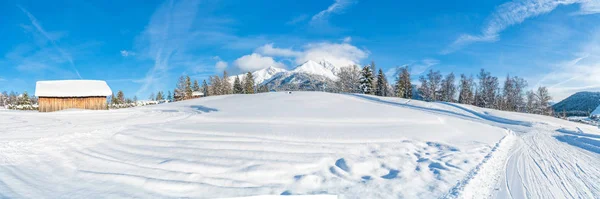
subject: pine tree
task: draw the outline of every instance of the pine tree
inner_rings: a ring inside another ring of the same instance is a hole
[[[18,103],[20,105],[31,105],[31,101],[27,92],[28,91],[24,91]]]
[[[125,98],[124,94],[122,90],[119,90],[117,94],[117,104],[121,104],[125,103]]]
[[[156,96],[156,101],[160,101],[165,99],[164,98],[162,91],[159,91]]]
[[[244,91],[244,89],[241,84],[240,80],[238,76],[236,76],[234,82],[233,89],[233,93],[236,94],[242,94]]]
[[[371,87],[373,90],[375,90],[377,82],[377,76],[376,72],[377,72],[376,66],[374,61],[371,61],[371,64],[368,66],[370,66],[370,70],[372,74],[373,79],[372,83],[372,87]],[[376,91],[374,91],[372,91],[374,92]]]
[[[401,70],[400,71],[396,80],[396,89],[395,87],[396,92],[396,96],[399,97],[409,99],[413,98],[412,97],[412,84],[410,78],[410,73],[408,67],[409,66],[407,66],[399,68]]]
[[[171,101],[172,103],[173,99],[171,91],[168,91],[167,99],[170,103]]]
[[[373,73],[370,66],[364,66],[362,72],[361,71],[360,88],[363,94],[373,94],[373,84],[374,80]]]
[[[244,92],[247,94],[254,94],[254,86],[255,84],[253,74],[251,72],[247,72],[245,77],[244,80]]]
[[[375,95],[380,96],[386,96],[387,85],[386,85],[387,83],[384,75],[382,69],[379,69],[377,77],[375,91]]]
[[[192,88],[193,91],[200,91],[200,88],[197,80],[194,80]]]
[[[221,94],[225,95],[230,94],[233,92],[232,86],[229,82],[229,79],[227,71],[223,71],[223,75],[221,81]]]
[[[206,81],[207,80],[203,80],[202,88],[202,92],[203,92],[205,97],[210,95],[209,91],[209,87]]]
[[[191,80],[189,76],[186,76],[185,83],[185,99],[191,99],[192,97],[193,89]]]

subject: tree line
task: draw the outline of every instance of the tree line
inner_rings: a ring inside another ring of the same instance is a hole
[[[412,84],[410,70],[408,66],[401,67],[397,68],[395,80],[394,84],[389,84],[386,76],[381,69],[376,70],[375,63],[374,62],[361,68],[354,66],[341,68],[338,74],[339,78],[336,82],[336,86],[340,92],[369,94],[379,96],[401,97],[409,99],[416,98],[428,101],[436,101],[451,102],[472,105],[480,107],[509,111],[530,113],[546,115],[554,115],[553,110],[549,104],[551,97],[546,87],[541,86],[534,90],[525,91],[528,84],[526,80],[520,77],[507,75],[502,85],[499,78],[492,75],[483,69],[481,69],[477,76],[461,74],[457,80],[455,74],[452,72],[443,76],[440,71],[429,70],[426,74],[417,77],[420,85],[416,86]]]
[[[231,83],[227,71],[224,71],[222,76],[215,75],[208,78],[208,82],[205,80],[202,81],[201,87],[196,79],[192,81],[189,76],[180,76],[173,93],[174,93],[173,100],[178,101],[190,99],[194,98],[193,93],[196,92],[201,92],[205,96],[212,96],[232,94],[251,94],[264,92],[268,92],[269,90],[266,85],[255,85],[253,73],[249,72],[245,73],[242,78],[236,75]]]
[[[0,95],[0,107],[6,107],[10,109],[30,110],[34,110],[38,107],[32,105],[37,104],[38,98],[34,96],[30,96],[26,91],[20,94],[13,91],[12,90],[9,94],[7,91],[3,91]]]

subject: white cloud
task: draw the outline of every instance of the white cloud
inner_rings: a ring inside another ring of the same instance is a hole
[[[281,48],[275,48],[271,42],[270,44],[266,44],[256,49],[255,52],[265,55],[274,56],[291,57],[298,56],[302,53],[301,52],[297,52],[291,49]]]
[[[215,63],[215,67],[218,71],[222,71],[224,70],[228,67],[228,63],[224,61],[220,60],[221,61],[217,61],[216,65]]]
[[[336,66],[342,67],[360,64],[360,61],[368,56],[369,52],[358,48],[348,43],[337,43],[321,42],[319,43],[310,43],[303,46],[301,50],[295,50],[287,48],[278,48],[273,46],[273,44],[267,44],[258,48],[255,52],[256,53],[268,56],[288,58],[293,58],[296,65],[297,64],[301,64],[309,60],[318,61],[326,60]]]
[[[516,0],[501,5],[500,4],[488,19],[484,27],[479,35],[463,34],[448,47],[442,51],[442,54],[447,54],[455,51],[467,45],[478,42],[493,42],[498,40],[500,33],[509,27],[524,22],[526,19],[548,13],[552,11],[561,5],[580,4],[580,9],[579,14],[591,14],[600,13],[600,3],[596,0]]]
[[[256,53],[251,53],[253,54],[243,56],[237,59],[233,62],[233,64],[243,71],[253,71],[258,70],[272,66],[275,67],[283,68],[286,66],[285,65],[281,63],[276,61],[271,57],[261,55]]]
[[[354,4],[356,2],[353,0],[335,0],[335,2],[326,9],[318,13],[311,18],[311,23],[316,23],[323,22],[327,21],[330,15],[333,14],[338,14],[342,12],[348,7]]]
[[[290,20],[291,21],[286,22],[287,25],[292,25],[305,21],[309,16],[305,14],[301,15],[295,17]]]
[[[121,50],[120,52],[123,57],[134,56],[135,56],[135,53],[130,51],[125,50]]]
[[[440,62],[439,60],[427,58],[415,63],[409,64],[410,70],[411,70],[411,74],[415,75],[419,75],[425,72],[432,67],[440,64]]]
[[[350,43],[352,40],[352,38],[348,36],[349,37],[345,37],[343,40],[344,43]]]

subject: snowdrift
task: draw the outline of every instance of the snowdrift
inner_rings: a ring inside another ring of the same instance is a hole
[[[505,185],[504,166],[520,142],[519,135],[542,124],[560,126],[569,130],[574,123],[541,116],[496,111],[454,104],[432,103],[404,99],[314,92],[295,92],[218,96],[146,107],[104,111],[58,112],[42,114],[31,112],[2,111],[0,115],[0,198],[146,198],[169,197],[220,198],[289,195],[317,195],[325,197],[338,196],[342,198],[439,198],[504,196]],[[572,142],[589,141],[581,139],[564,139],[560,141],[548,135],[548,143],[561,144],[573,154],[583,153],[591,157],[598,157],[597,153],[576,147]],[[588,157],[589,164],[578,163],[588,174],[593,176],[598,169],[590,169],[598,161]],[[589,135],[596,133],[592,128],[581,128]],[[592,187],[580,193],[594,194]],[[557,131],[550,130],[554,134],[561,134]]]

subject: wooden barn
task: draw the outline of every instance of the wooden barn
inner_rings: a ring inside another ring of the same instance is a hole
[[[93,80],[60,80],[58,81],[38,81],[36,84],[35,94],[38,98],[39,112],[50,112],[68,109],[107,110],[107,96],[112,95],[112,91],[105,81]]]

